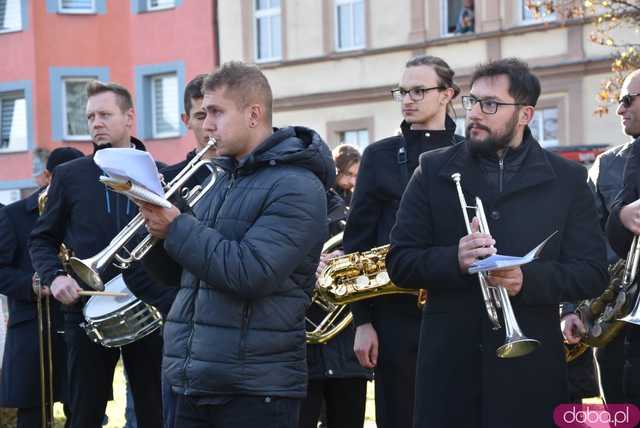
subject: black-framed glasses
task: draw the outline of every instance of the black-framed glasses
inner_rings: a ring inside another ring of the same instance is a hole
[[[636,97],[640,95],[640,93],[628,93],[619,99],[618,103],[623,105],[625,108],[629,108],[633,103],[635,98]]]
[[[422,101],[426,92],[433,90],[443,90],[447,88],[440,86],[435,87],[430,87],[426,88],[418,87],[409,89],[399,88],[395,88],[391,90],[394,101],[402,102],[405,96],[409,94],[410,99],[415,102]]]
[[[494,100],[488,99],[482,100],[477,98],[473,96],[462,96],[462,104],[464,109],[468,111],[472,110],[474,106],[478,103],[480,104],[481,111],[486,114],[495,114],[500,106],[505,105],[524,106],[527,104],[519,103],[509,103],[499,102]]]

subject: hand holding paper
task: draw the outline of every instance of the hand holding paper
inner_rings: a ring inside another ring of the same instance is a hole
[[[495,254],[484,259],[478,260],[469,267],[468,272],[471,274],[482,272],[488,272],[494,270],[502,269],[524,265],[532,261],[538,257],[546,243],[558,232],[554,231],[553,233],[523,257],[505,256],[506,255]]]

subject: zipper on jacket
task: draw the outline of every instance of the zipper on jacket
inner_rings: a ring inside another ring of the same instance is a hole
[[[227,200],[227,197],[235,183],[236,176],[236,172],[235,172],[231,174],[231,178],[222,196],[221,201],[219,204],[218,208],[215,213],[215,218],[214,225],[217,225],[217,221],[219,214],[224,206]]]
[[[503,186],[503,182],[504,162],[504,158],[500,158],[499,161],[499,191],[501,194]]]
[[[191,357],[191,348],[195,327],[194,319],[190,319],[190,329],[189,336],[187,340],[187,353],[182,370],[186,393],[190,390],[190,385],[189,378],[187,374],[187,369],[190,363]],[[216,223],[217,221],[218,214],[226,201],[227,196],[235,181],[235,173],[233,173],[229,183],[222,198],[222,200],[216,213]],[[248,319],[248,307],[245,307],[243,311],[243,327],[244,329],[245,319]],[[200,282],[198,279],[195,288],[195,295],[199,294]],[[241,340],[241,350],[244,345],[244,338],[242,335]],[[195,306],[195,297],[192,301],[192,310]]]
[[[243,305],[243,308],[241,324],[241,331],[239,355],[242,362],[244,360],[245,356],[246,337],[248,328],[248,323],[250,312],[250,304],[245,302]]]

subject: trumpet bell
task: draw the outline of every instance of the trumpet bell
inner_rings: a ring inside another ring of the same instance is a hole
[[[82,260],[75,257],[72,257],[69,262],[70,266],[75,273],[81,280],[92,288],[98,291],[104,291],[104,284],[93,262],[94,258]]]
[[[496,351],[496,355],[500,358],[515,358],[523,356],[528,354],[536,350],[540,346],[540,342],[538,340],[525,337],[520,338],[511,340],[499,347]]]

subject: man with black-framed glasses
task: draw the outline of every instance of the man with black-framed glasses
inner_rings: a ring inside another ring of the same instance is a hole
[[[528,130],[541,89],[539,81],[524,62],[512,57],[479,66],[472,74],[470,96],[462,100],[467,113],[465,143],[424,154],[403,195],[391,235],[391,248],[385,262],[392,282],[402,288],[427,289],[428,299],[422,314],[416,381],[415,428],[482,428],[535,428],[552,426],[555,406],[568,401],[567,371],[559,328],[558,303],[598,296],[604,289],[608,280],[604,240],[597,224],[594,200],[586,182],[586,171],[582,166],[543,149]],[[513,356],[496,352],[503,345],[518,347],[507,335],[504,317],[496,307],[501,326],[496,330],[488,315],[478,277],[469,273],[470,266],[478,260],[496,253],[521,257],[554,232],[537,260],[522,266],[491,271],[486,274],[488,285],[505,290],[522,333],[541,343]],[[471,213],[467,218],[452,178],[456,173],[461,174],[461,187],[467,202],[478,196],[482,201],[490,233],[479,233],[479,220]]]
[[[389,243],[389,236],[403,191],[418,162],[419,156],[424,152],[453,145],[461,139],[455,135],[455,123],[447,113],[451,101],[460,91],[453,81],[454,71],[440,58],[423,55],[411,59],[407,62],[399,86],[391,91],[394,100],[399,102],[404,120],[400,126],[401,134],[375,142],[364,150],[343,242],[345,252],[365,251]],[[415,296],[406,294],[380,296],[351,305],[356,331],[354,343],[354,350],[360,364],[366,368],[375,368],[376,422],[379,428],[409,428],[413,426],[415,370],[419,334],[420,314]]]

